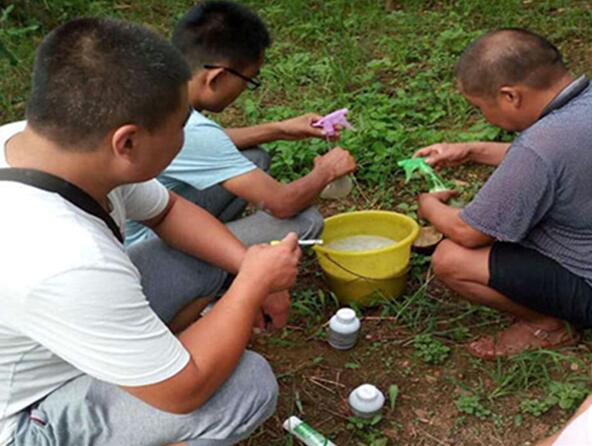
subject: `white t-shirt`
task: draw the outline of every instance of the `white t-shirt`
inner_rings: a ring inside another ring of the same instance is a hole
[[[50,393],[70,379],[85,374],[116,385],[139,386],[160,382],[180,372],[189,361],[189,353],[151,309],[142,290],[139,273],[130,260],[124,248],[102,220],[84,212],[58,195],[18,183],[0,181],[0,446],[5,446],[13,437],[19,412]],[[147,220],[161,213],[168,201],[168,191],[155,180],[144,183],[122,186],[108,194],[113,208],[111,215],[120,228],[124,228],[125,219]],[[0,127],[0,167],[6,167],[5,142],[25,127],[24,121]]]
[[[553,445],[554,446],[592,446],[592,406],[591,406],[568,425],[563,431]]]

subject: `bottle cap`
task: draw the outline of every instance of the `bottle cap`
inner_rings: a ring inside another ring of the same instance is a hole
[[[373,385],[369,384],[363,384],[352,391],[349,396],[348,401],[351,408],[355,415],[362,418],[370,418],[379,413],[384,404],[385,398],[381,391]]]
[[[375,400],[379,397],[379,393],[378,389],[374,386],[369,384],[365,384],[360,386],[356,389],[356,394],[359,399],[365,402],[370,402]]]
[[[349,324],[353,322],[356,318],[356,314],[354,310],[350,308],[342,308],[337,311],[336,316],[339,321],[345,324]]]

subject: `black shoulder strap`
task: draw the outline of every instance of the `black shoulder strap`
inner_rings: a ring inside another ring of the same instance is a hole
[[[13,168],[0,168],[0,181],[10,181],[22,183],[36,188],[56,193],[79,208],[88,213],[103,220],[118,240],[122,243],[124,242],[120,229],[112,218],[98,202],[87,193],[75,185],[61,178],[35,169]]]

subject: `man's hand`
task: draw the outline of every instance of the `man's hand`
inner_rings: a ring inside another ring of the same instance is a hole
[[[301,251],[298,245],[298,239],[296,233],[289,233],[279,244],[272,246],[266,244],[254,245],[248,249],[243,260],[236,280],[242,277],[252,280],[257,279],[259,285],[265,287],[268,294],[286,290],[293,286],[296,280],[298,269],[298,263],[301,256]]]
[[[258,328],[270,329],[268,328],[278,329],[282,328],[287,324],[288,320],[291,301],[290,295],[288,291],[283,291],[269,295],[267,299],[263,303],[261,309],[264,323],[263,327]],[[265,318],[270,322],[270,326],[265,326]]]
[[[469,225],[460,217],[461,209],[446,205],[447,201],[459,193],[456,191],[450,190],[433,193],[426,193],[418,195],[418,216],[427,221],[432,225],[447,238],[463,247],[472,249],[492,244],[494,239]]]
[[[321,115],[314,113],[310,113],[293,118],[281,121],[276,123],[280,130],[282,139],[287,140],[299,140],[311,137],[314,137],[324,139],[326,138],[321,128],[312,127],[312,124],[322,118]],[[337,132],[335,136],[330,137],[330,140],[339,140],[339,132]]]
[[[356,167],[356,161],[349,151],[339,147],[334,148],[324,155],[318,156],[314,159],[314,168],[325,172],[329,176],[329,180],[331,181],[355,171]]]
[[[417,213],[419,218],[425,218],[425,213],[426,207],[430,205],[430,202],[437,201],[442,203],[446,203],[452,198],[458,195],[458,191],[454,190],[446,190],[448,191],[443,191],[431,193],[423,193],[419,195],[417,199],[418,203],[418,209]]]
[[[422,157],[426,158],[426,163],[435,168],[449,167],[462,164],[470,160],[471,150],[471,145],[468,143],[438,143],[422,148],[415,152],[414,157]]]

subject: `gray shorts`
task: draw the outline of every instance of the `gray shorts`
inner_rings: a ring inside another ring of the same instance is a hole
[[[277,384],[269,364],[258,354],[246,351],[235,371],[219,390],[199,409],[189,414],[179,415],[164,412],[154,408],[113,385],[105,383],[85,375],[68,382],[21,416],[14,446],[164,446],[178,442],[184,442],[189,446],[222,446],[235,444],[245,438],[274,412],[278,391]]]
[[[247,351],[231,376],[205,404],[191,414],[179,415],[159,411],[115,386],[84,375],[66,383],[22,414],[18,426],[14,446],[164,446],[183,441],[189,446],[220,446],[233,444],[245,438],[274,412],[278,391],[277,383],[269,364],[258,354]],[[226,273],[204,262],[171,249],[159,240],[155,239],[135,244],[128,252],[141,273],[144,290],[153,309],[165,322],[169,322],[178,311],[197,297],[205,297],[218,292],[226,277]]]

